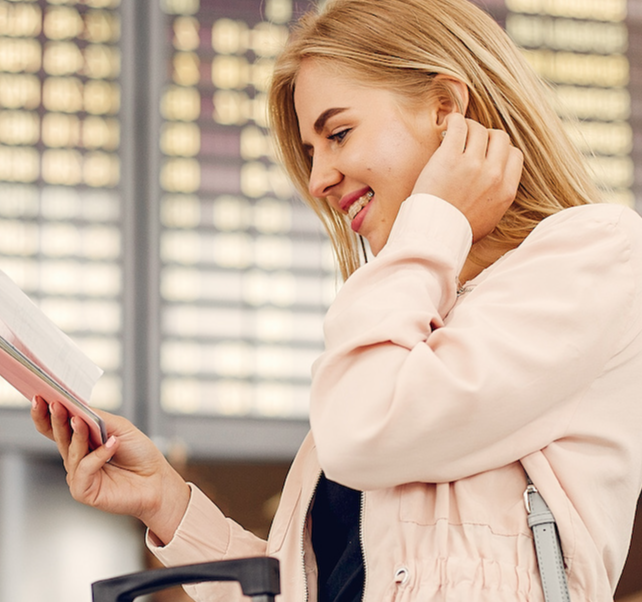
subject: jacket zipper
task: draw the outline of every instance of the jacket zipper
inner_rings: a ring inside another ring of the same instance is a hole
[[[361,550],[363,560],[364,568],[364,580],[362,598],[362,602],[365,602],[366,596],[366,590],[368,570],[367,565],[367,559],[364,536],[364,529],[365,507],[365,492],[361,492],[361,497],[360,518],[359,531]]]
[[[308,518],[311,508],[321,477],[322,472],[319,470],[312,493],[308,501],[305,513],[304,514],[303,523],[300,530],[301,537],[300,542],[301,568],[303,573],[304,593],[304,602],[308,602],[309,598],[309,588],[307,579],[305,559],[305,551],[304,547],[305,529]]]

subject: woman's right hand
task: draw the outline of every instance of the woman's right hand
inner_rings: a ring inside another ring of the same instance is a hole
[[[171,466],[153,442],[125,418],[95,410],[105,422],[110,437],[104,445],[92,451],[89,445],[89,429],[84,421],[76,417],[70,419],[69,412],[59,403],[48,404],[37,397],[32,404],[31,416],[38,431],[56,442],[67,472],[67,481],[72,495],[77,501],[110,513],[131,515],[139,519],[164,543],[169,543],[186,510],[190,495],[189,487],[182,478]]]
[[[515,198],[521,178],[524,158],[522,152],[511,144],[508,134],[501,130],[488,129],[480,124],[457,113],[451,113],[446,119],[445,139],[431,157],[418,178],[413,191],[433,194],[449,202],[465,215],[471,226],[474,242],[479,242],[495,228]]]

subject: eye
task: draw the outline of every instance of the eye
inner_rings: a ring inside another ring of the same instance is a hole
[[[345,129],[328,136],[328,140],[330,140],[334,142],[342,142],[350,131],[350,127]]]

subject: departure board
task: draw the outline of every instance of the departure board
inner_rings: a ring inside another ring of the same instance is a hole
[[[106,372],[96,388],[92,402],[99,406],[115,409],[121,405],[122,275],[120,173],[120,31],[119,0],[0,1],[0,267]],[[10,407],[26,403],[10,386],[0,380],[0,406]]]
[[[266,93],[275,57],[288,35],[287,25],[298,8],[291,0],[165,0],[162,5],[166,15],[167,39],[172,49],[160,104],[163,121],[159,142],[163,157],[159,176],[162,190],[161,209],[161,367],[162,375],[161,402],[163,410],[174,413],[303,418],[307,413],[311,365],[322,350],[322,318],[338,284],[330,248],[315,215],[296,198],[284,172],[275,161],[272,143],[266,129]]]
[[[322,320],[340,284],[328,240],[314,214],[294,193],[275,157],[266,122],[266,92],[275,57],[286,39],[289,25],[312,4],[303,0],[0,0],[0,266],[106,371],[91,402],[129,415],[158,441],[186,441],[202,455],[260,456],[280,445],[279,455],[289,457],[306,431],[311,366],[323,349]],[[634,59],[642,50],[642,1],[632,0],[474,0],[507,30],[536,70],[552,85],[556,104],[570,134],[586,155],[607,200],[633,205],[642,192],[642,71]],[[0,380],[0,438],[17,423],[6,418],[25,415],[26,402]]]
[[[286,23],[306,6],[294,7],[291,0],[274,0],[264,3],[217,0],[168,0],[164,3],[169,41],[173,48],[162,105],[164,120],[160,142],[164,157],[160,178],[164,192],[162,210],[162,406],[167,412],[298,417],[306,415],[309,367],[321,348],[321,319],[336,286],[326,242],[316,232],[315,218],[294,200],[286,179],[273,160],[265,125],[265,92],[273,59],[287,34]],[[630,124],[629,63],[627,56],[626,0],[579,1],[575,0],[482,0],[478,3],[497,19],[520,46],[537,72],[554,85],[561,115],[567,120],[569,133],[585,153],[607,200],[633,205],[632,129]]]
[[[576,144],[586,155],[597,182],[602,185],[605,200],[635,206],[635,171],[633,157],[633,128],[630,121],[632,104],[629,87],[631,67],[627,52],[629,45],[629,33],[627,25],[627,0],[505,0],[509,13],[506,20],[507,33],[524,49],[526,57],[538,73],[553,86],[558,103],[558,112],[566,121],[568,131]]]

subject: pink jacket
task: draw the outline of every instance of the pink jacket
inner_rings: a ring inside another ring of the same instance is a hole
[[[626,207],[593,205],[565,210],[543,221],[518,248],[510,252],[457,292],[456,278],[470,249],[470,228],[464,216],[442,199],[417,194],[404,202],[385,249],[345,283],[325,318],[326,351],[314,365],[310,415],[312,429],[293,463],[267,543],[227,519],[196,487],[186,514],[172,542],[161,549],[148,535],[148,546],[167,565],[268,553],[281,559],[283,602],[315,601],[315,563],[309,540],[308,511],[322,466],[329,478],[365,492],[362,503],[362,538],[366,567],[366,602],[394,601],[539,602],[543,597],[522,495],[525,488],[524,466],[555,514],[561,534],[572,601],[610,601],[626,557],[642,477],[642,219]],[[189,593],[198,601],[241,599],[236,584],[191,586]]]

